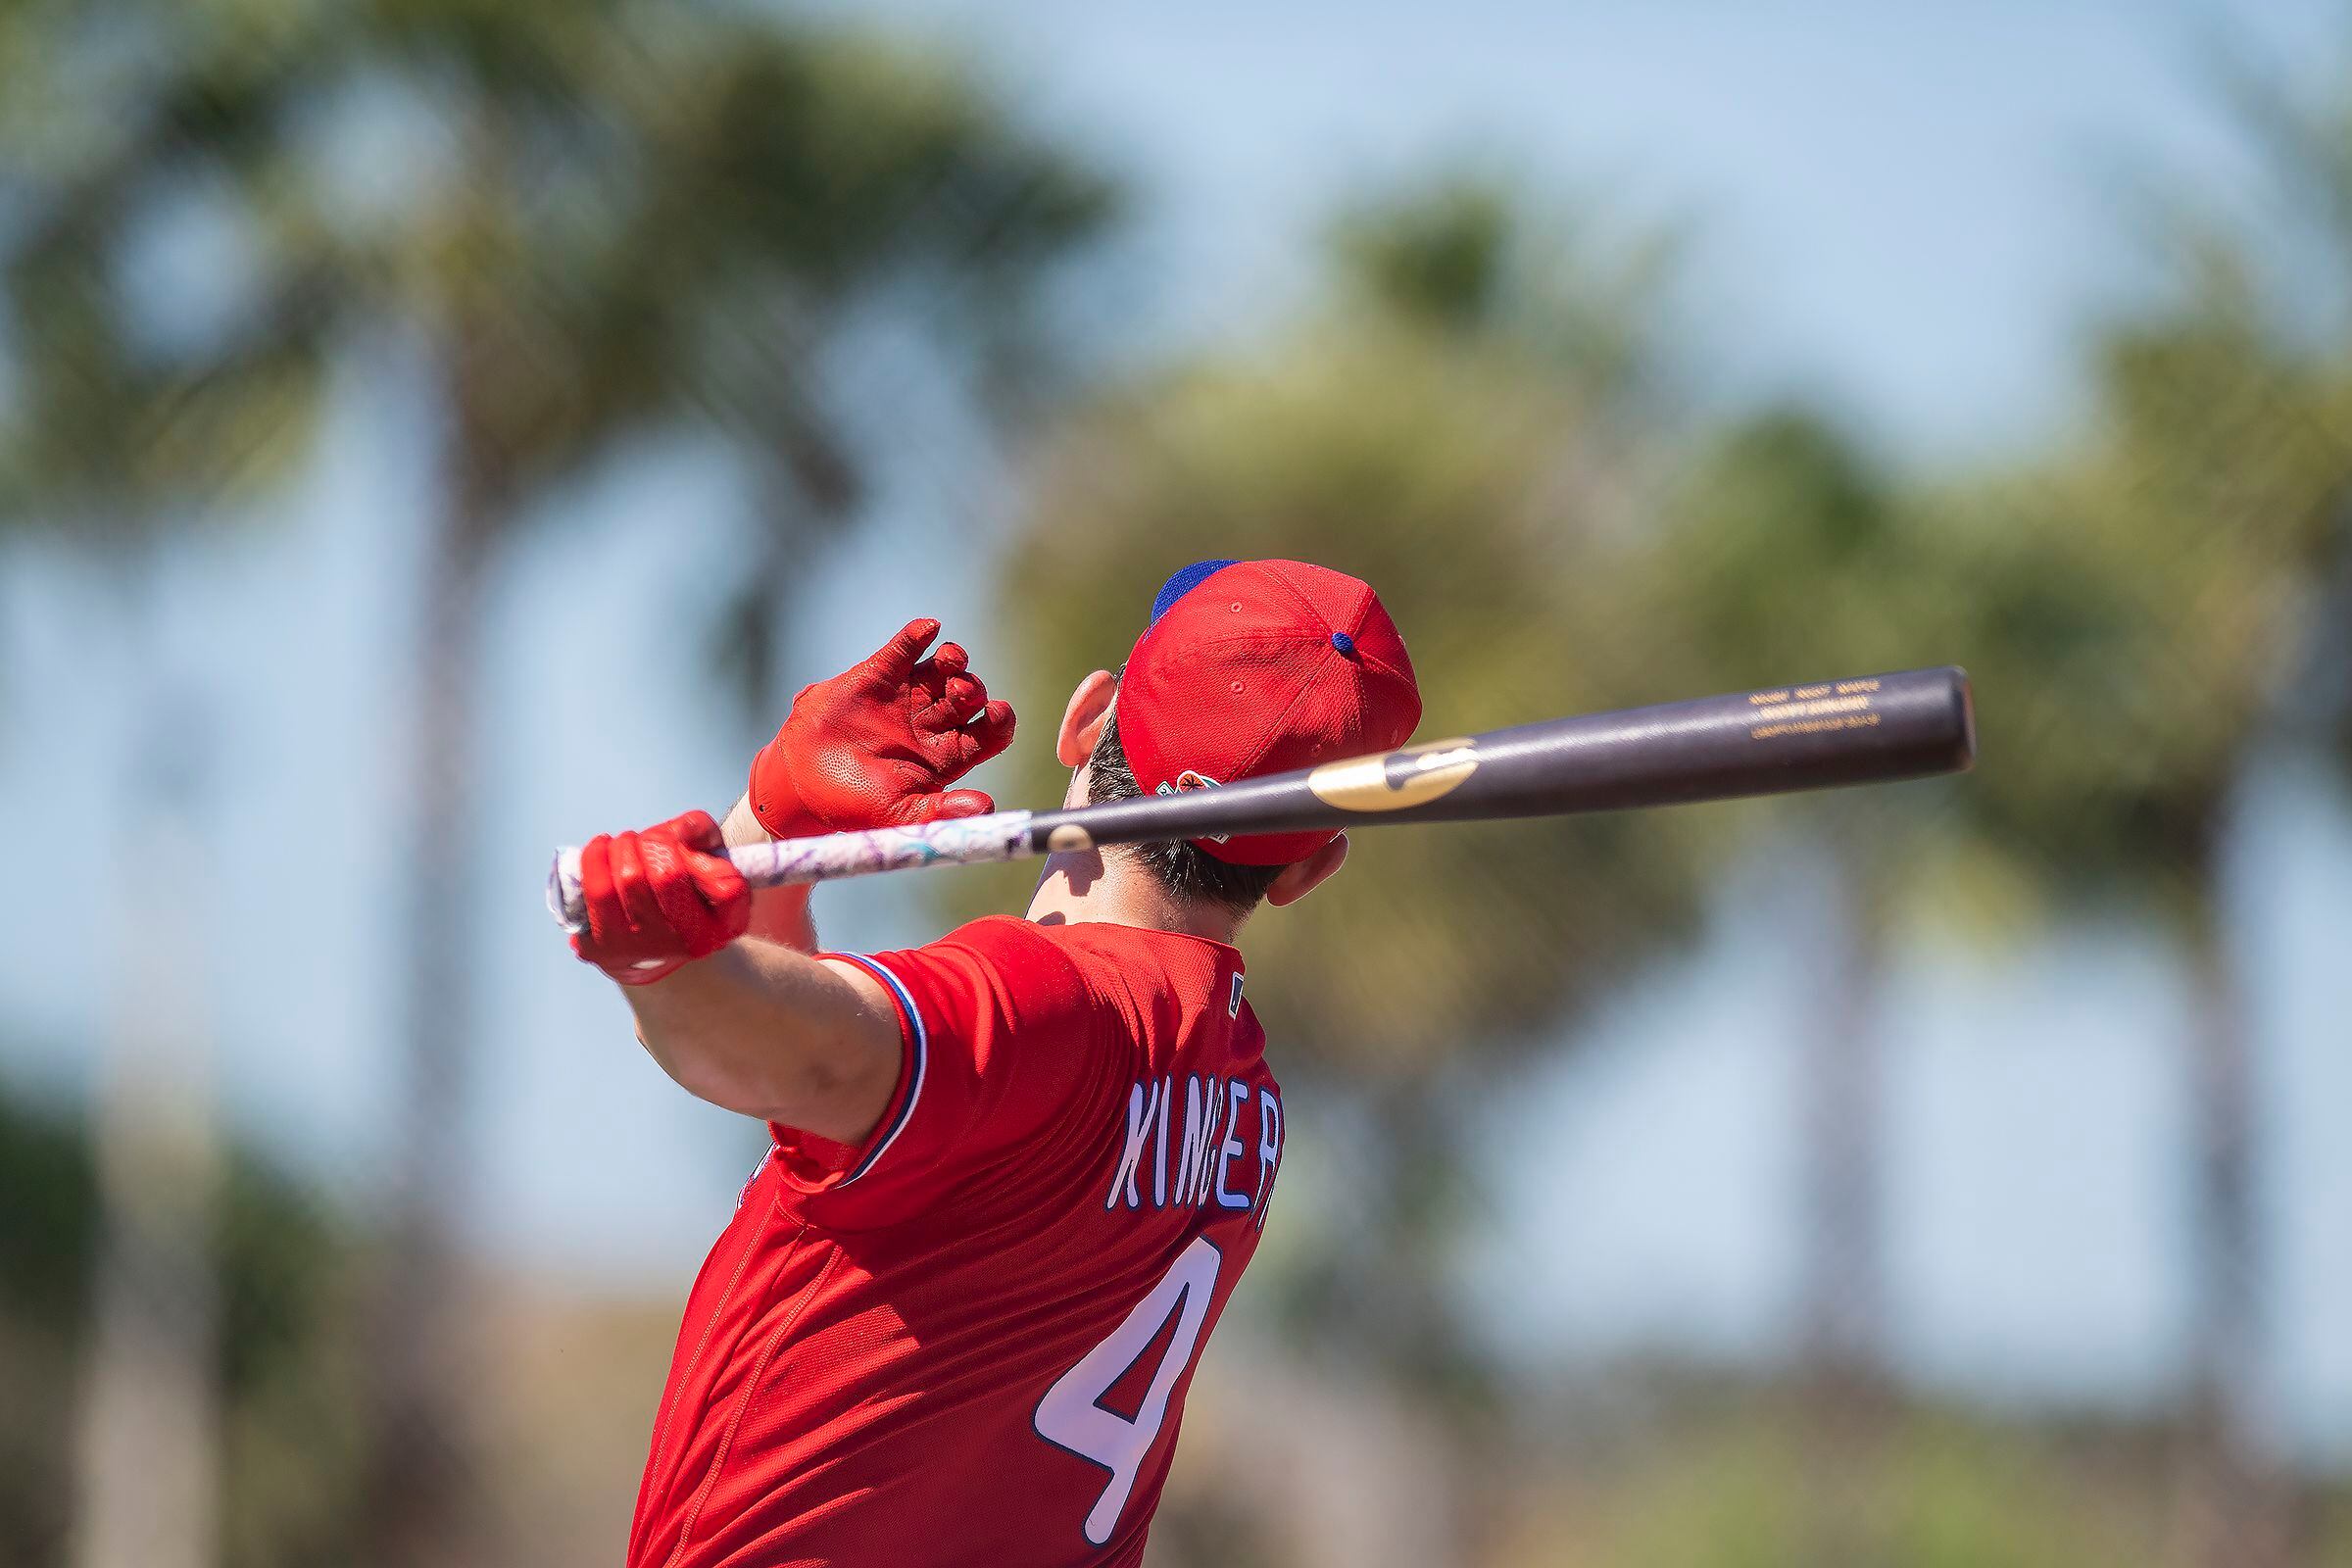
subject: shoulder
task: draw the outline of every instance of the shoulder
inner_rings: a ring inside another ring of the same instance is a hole
[[[971,922],[920,947],[874,955],[867,960],[921,993],[952,993],[970,1004],[989,1004],[1007,1015],[1036,1015],[1084,1009],[1091,1005],[1097,991],[1086,965],[1042,927],[1012,916],[991,915]]]
[[[988,915],[972,921],[914,951],[924,954],[953,954],[988,964],[1006,973],[1047,983],[1078,977],[1086,965],[1067,941],[1056,940],[1054,930],[1011,915]]]

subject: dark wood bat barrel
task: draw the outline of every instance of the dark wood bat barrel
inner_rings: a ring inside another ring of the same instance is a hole
[[[1030,834],[1038,850],[1376,823],[1550,815],[1708,801],[1914,778],[1964,770],[1975,760],[1973,703],[1968,678],[1958,667],[1938,667],[1741,693],[1524,725],[1464,739],[1418,743],[1399,751],[1219,787],[1035,815]]]

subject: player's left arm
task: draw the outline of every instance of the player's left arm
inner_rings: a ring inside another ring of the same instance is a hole
[[[648,1053],[686,1090],[718,1105],[844,1143],[857,1143],[873,1128],[895,1093],[902,1062],[900,1026],[892,1003],[876,981],[849,963],[817,959],[770,942],[739,942],[753,919],[751,889],[726,856],[723,835],[707,812],[695,811],[643,831],[598,836],[581,849],[581,883],[588,923],[572,940],[579,956],[620,982]]]
[[[872,655],[841,674],[799,692],[785,722],[752,765],[746,792],[721,827],[698,810],[642,832],[598,837],[582,848],[581,882],[589,918],[574,950],[621,983],[637,1017],[639,1040],[673,1078],[701,1099],[823,1137],[853,1143],[873,1128],[896,1090],[902,1057],[897,1014],[878,982],[854,966],[811,959],[816,938],[805,886],[750,891],[723,849],[770,838],[915,823],[993,810],[985,792],[951,787],[970,768],[1002,752],[1014,732],[1011,705],[990,697],[960,645],[931,648],[941,623],[926,616],[909,622]]]
[[[711,1103],[854,1147],[879,1122],[896,1090],[901,1070],[901,1032],[896,1013],[879,984],[853,965],[760,942],[738,942],[701,962],[690,964],[653,985],[626,989],[646,1050],[682,1088]]]

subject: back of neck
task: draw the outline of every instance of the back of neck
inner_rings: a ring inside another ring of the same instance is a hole
[[[1212,902],[1177,898],[1160,885],[1144,866],[1120,852],[1090,851],[1051,855],[1028,907],[1026,918],[1039,923],[1112,923],[1179,934],[1229,944],[1236,942],[1244,917]]]

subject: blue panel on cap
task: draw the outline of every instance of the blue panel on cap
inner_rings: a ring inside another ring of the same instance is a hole
[[[1213,573],[1237,563],[1232,558],[1195,563],[1177,570],[1161,587],[1154,599],[1150,620],[1154,623],[1170,607]]]

